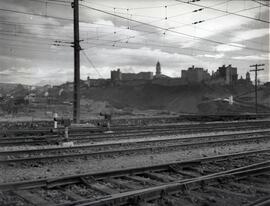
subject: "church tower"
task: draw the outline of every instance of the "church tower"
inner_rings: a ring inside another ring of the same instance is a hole
[[[159,60],[156,65],[156,73],[157,77],[159,75],[161,75],[161,66]]]

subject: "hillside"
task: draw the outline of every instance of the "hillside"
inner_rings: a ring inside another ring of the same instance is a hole
[[[15,89],[19,84],[14,84],[4,83],[0,83],[0,93],[3,95],[8,93]]]
[[[222,86],[194,85],[186,86],[166,87],[157,85],[147,84],[148,85],[136,86],[137,87],[131,86],[112,87],[104,88],[92,88],[83,90],[82,93],[84,97],[97,101],[104,101],[109,103],[113,107],[119,109],[130,108],[134,108],[142,110],[154,109],[159,110],[166,110],[179,113],[220,113],[218,112],[226,113],[226,111],[231,112],[254,112],[254,90],[252,85],[238,85],[232,88],[228,86]],[[259,104],[262,104],[261,109],[263,111],[268,111],[270,95],[267,88],[261,88],[258,94]],[[230,105],[226,102],[221,103],[213,100],[219,98],[224,99],[232,95],[236,97],[236,104]],[[249,99],[245,96],[240,96],[244,93],[247,93],[249,90]],[[198,105],[206,104],[211,109],[204,109],[206,108]],[[246,103],[246,106],[242,103]]]
[[[117,116],[150,116],[164,114],[168,115],[173,114],[214,114],[245,113],[252,113],[255,111],[254,104],[254,87],[249,84],[239,84],[232,87],[228,86],[200,84],[196,85],[174,86],[170,87],[152,84],[146,84],[138,86],[122,86],[92,87],[81,87],[81,114],[82,118],[87,119],[94,117],[98,117],[100,112],[112,112]],[[16,112],[15,116],[39,118],[52,118],[53,113],[57,112],[60,116],[72,118],[72,108],[73,96],[72,87],[68,88],[62,85],[48,89],[41,87],[37,87],[32,92],[37,95],[37,100],[27,105],[16,106],[15,110]],[[263,86],[259,88],[258,94],[259,112],[270,112],[270,90],[269,86]],[[23,98],[30,91],[21,85],[7,85],[5,92],[9,91],[15,98]],[[6,107],[11,105],[5,100],[0,110],[0,114],[5,115],[7,110]],[[231,106],[227,99],[232,95],[235,103]],[[51,95],[47,98],[43,98],[46,91]]]

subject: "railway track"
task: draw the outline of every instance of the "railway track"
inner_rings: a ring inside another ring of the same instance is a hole
[[[162,205],[160,201],[174,201],[171,205],[201,205],[202,201],[208,201],[209,205],[223,205],[238,206],[257,201],[264,202],[270,194],[270,181],[269,177],[270,165],[270,150],[252,151],[232,154],[171,163],[146,167],[117,170],[99,173],[93,173],[69,176],[58,178],[0,184],[0,205],[18,205],[22,206],[29,205],[71,206],[102,205],[141,205],[143,201],[143,205]],[[227,204],[218,204],[222,201]]]
[[[92,142],[104,140],[109,140],[123,138],[128,139],[132,138],[136,138],[148,136],[155,136],[175,134],[183,134],[196,133],[209,132],[209,128],[215,132],[222,131],[237,131],[241,130],[264,129],[269,128],[270,122],[267,121],[258,125],[257,121],[255,125],[242,125],[238,125],[229,123],[228,125],[213,124],[199,125],[176,125],[154,126],[147,128],[130,128],[126,130],[122,129],[123,130],[116,130],[111,133],[93,133],[93,134],[85,132],[83,133],[71,133],[68,140],[75,142],[75,143]],[[57,144],[64,139],[60,136],[55,134],[53,135],[38,136],[16,137],[4,137],[0,138],[0,146],[7,146],[30,145],[36,145]]]
[[[165,127],[168,128],[183,128],[181,129],[197,127],[206,128],[212,127],[227,126],[248,126],[255,125],[253,126],[259,125],[257,126],[264,125],[270,125],[270,121],[268,120],[252,120],[248,121],[226,122],[219,122],[187,123],[174,123],[166,124],[148,125],[140,126],[130,125],[132,126],[125,125],[111,126],[112,131],[123,132],[135,130],[152,129],[160,129]],[[9,137],[23,136],[30,135],[43,136],[54,132],[52,128],[43,128],[41,129],[28,129],[8,130],[4,130],[0,131],[1,136],[5,135]],[[105,131],[106,131],[106,129],[98,127],[71,127],[69,131],[71,135],[72,134],[78,134],[82,135],[84,133],[99,133]],[[59,131],[64,131],[64,128],[59,128]]]
[[[23,163],[25,166],[28,162],[30,165],[34,162],[43,163],[53,162],[64,159],[75,159],[80,158],[95,157],[120,155],[148,153],[157,153],[171,151],[175,151],[179,149],[186,149],[202,147],[207,147],[228,145],[240,143],[258,142],[265,142],[269,141],[270,133],[270,129],[265,131],[260,131],[244,132],[232,134],[197,136],[183,138],[183,137],[147,139],[138,141],[124,141],[108,142],[86,145],[76,145],[72,147],[60,147],[32,149],[1,151],[0,154],[0,164]]]

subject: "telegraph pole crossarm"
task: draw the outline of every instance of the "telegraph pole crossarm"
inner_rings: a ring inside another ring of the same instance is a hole
[[[249,71],[251,72],[255,72],[255,110],[257,115],[258,110],[257,95],[257,82],[258,84],[257,76],[257,72],[260,71],[264,70],[263,68],[259,69],[258,67],[263,66],[266,64],[257,64],[253,65],[250,65],[250,67],[255,67],[255,69]]]

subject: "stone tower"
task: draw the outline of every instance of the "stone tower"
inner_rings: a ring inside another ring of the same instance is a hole
[[[159,60],[156,65],[156,75],[161,75],[161,66]]]
[[[250,73],[248,71],[246,74],[246,79],[247,81],[251,81],[250,77]]]

